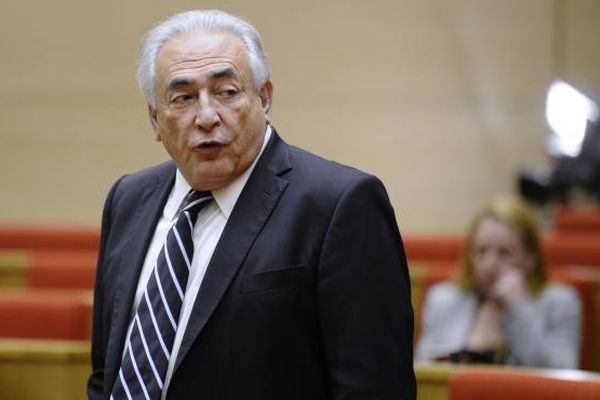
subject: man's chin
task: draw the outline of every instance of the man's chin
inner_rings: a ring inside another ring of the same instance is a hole
[[[188,178],[186,175],[186,179],[193,188],[197,190],[202,190],[206,191],[219,189],[226,186],[232,182],[237,177],[232,172],[215,169],[210,169],[208,170],[204,169],[200,172],[192,173]]]

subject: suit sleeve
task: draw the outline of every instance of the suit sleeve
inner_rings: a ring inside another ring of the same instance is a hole
[[[319,266],[319,315],[322,338],[333,399],[415,399],[416,392],[413,365],[413,313],[410,301],[410,286],[405,256],[394,213],[382,183],[374,177],[366,177],[350,185],[339,199],[323,243]]]
[[[121,178],[112,187],[106,199],[103,212],[99,254],[95,282],[94,296],[93,317],[92,321],[93,325],[92,333],[91,352],[92,372],[88,379],[87,386],[87,392],[89,400],[104,399],[105,397],[103,384],[104,378],[104,363],[106,338],[104,336],[108,327],[104,326],[103,287],[103,262],[105,257],[106,245],[110,234],[112,209],[113,199],[118,185],[122,178]]]

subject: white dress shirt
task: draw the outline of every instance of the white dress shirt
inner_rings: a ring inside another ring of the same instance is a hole
[[[249,168],[228,185],[212,192],[214,200],[200,211],[192,235],[194,243],[194,252],[188,279],[187,286],[180,313],[179,320],[161,398],[164,400],[173,372],[175,363],[194,303],[213,253],[230,215],[247,181],[268,142],[271,135],[271,127],[267,126],[261,150]],[[147,252],[136,291],[131,317],[133,318],[147,285],[149,278],[153,271],[159,253],[166,239],[167,233],[176,221],[177,217],[177,212],[191,187],[178,169],[175,181],[155,230],[154,234]],[[127,346],[133,325],[132,321],[128,329],[125,347]]]

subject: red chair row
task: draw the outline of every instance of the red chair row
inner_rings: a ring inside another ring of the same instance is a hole
[[[593,266],[600,266],[600,234],[586,235],[582,234],[564,235],[554,234],[543,238],[542,245],[548,263],[556,265],[571,265],[575,264]],[[462,235],[423,235],[407,234],[403,239],[407,257],[410,261],[437,262],[456,262],[462,255],[464,251],[464,239]]]
[[[56,251],[46,250],[38,250],[31,253],[30,264],[25,269],[25,286],[32,288],[54,288],[93,289],[94,284],[97,256],[97,250],[60,250]]]
[[[575,233],[591,233],[600,234],[600,208],[580,209],[565,208],[558,209],[554,216],[554,228],[556,232],[560,234]]]
[[[0,292],[0,338],[78,340],[89,340],[91,336],[91,319],[92,297],[90,290],[68,290],[34,289],[25,288],[16,290],[4,290]]]
[[[71,249],[84,250],[97,250],[99,246],[100,233],[98,227],[64,226],[46,226],[15,224],[2,224],[0,227],[0,249],[38,249],[67,250]]]
[[[100,231],[96,228],[42,227],[12,226],[2,225],[0,229],[0,249],[16,250],[25,256],[21,258],[24,287],[0,290],[0,338],[71,340],[89,340],[91,336],[92,289],[94,284],[95,271]]]

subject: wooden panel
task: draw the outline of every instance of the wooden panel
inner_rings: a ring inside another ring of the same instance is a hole
[[[90,351],[88,342],[31,341],[7,340],[0,340],[0,399],[37,400],[83,400],[87,398],[85,391],[85,384],[90,372]]]
[[[417,381],[417,400],[447,400],[448,385],[448,381],[453,373],[462,367],[448,364],[434,363],[429,363],[425,364],[417,363],[415,366],[415,374]]]

